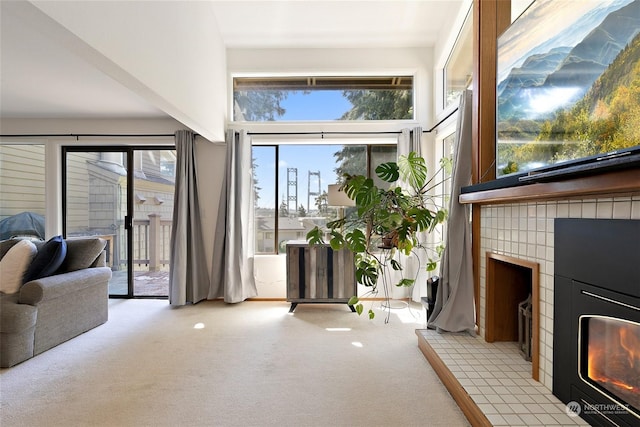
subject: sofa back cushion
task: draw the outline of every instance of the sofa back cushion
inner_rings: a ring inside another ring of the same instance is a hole
[[[57,273],[62,273],[79,270],[91,267],[95,261],[103,251],[106,245],[106,241],[103,239],[95,237],[89,238],[70,238],[66,240],[67,250],[66,256]]]
[[[30,240],[20,240],[11,247],[0,261],[0,292],[7,294],[12,294],[18,292],[23,283],[23,278],[37,251],[36,247]]]
[[[55,273],[62,264],[65,258],[67,250],[67,246],[65,240],[60,236],[55,236],[46,242],[37,246],[38,251],[35,257],[31,263],[24,277],[24,282],[26,282],[49,276]]]

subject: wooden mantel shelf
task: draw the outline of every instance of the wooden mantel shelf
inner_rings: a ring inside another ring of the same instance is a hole
[[[640,192],[640,168],[634,168],[605,173],[596,175],[545,183],[538,183],[515,187],[466,193],[459,196],[459,202],[463,204],[492,204],[518,202],[536,200],[550,200],[554,199],[614,194],[619,195],[626,193]]]

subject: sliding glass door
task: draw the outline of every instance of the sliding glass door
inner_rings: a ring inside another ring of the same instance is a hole
[[[107,241],[107,262],[114,274],[109,286],[110,297],[168,297],[169,247],[173,205],[175,150],[164,147],[72,147],[63,149],[63,229],[66,237],[99,236]]]

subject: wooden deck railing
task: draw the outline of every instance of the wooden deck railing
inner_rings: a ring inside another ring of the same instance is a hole
[[[170,257],[170,241],[172,221],[167,219],[161,219],[160,214],[153,213],[148,215],[149,220],[137,219],[133,219],[133,263],[140,265],[147,265],[150,271],[156,271],[160,270],[162,266],[168,265]]]

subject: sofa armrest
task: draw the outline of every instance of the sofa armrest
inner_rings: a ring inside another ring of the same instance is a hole
[[[69,294],[101,282],[108,283],[112,275],[111,269],[107,267],[97,267],[95,268],[89,268],[46,277],[31,281],[25,284],[21,287],[18,302],[23,304],[36,305],[43,301],[52,299]]]

